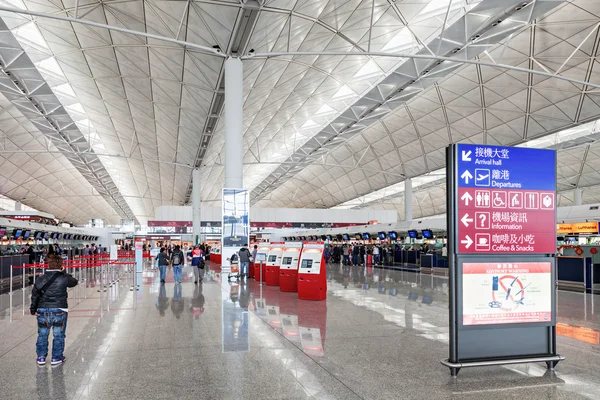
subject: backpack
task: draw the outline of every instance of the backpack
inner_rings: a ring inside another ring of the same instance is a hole
[[[173,254],[173,265],[180,265],[181,263],[181,253],[179,252]]]

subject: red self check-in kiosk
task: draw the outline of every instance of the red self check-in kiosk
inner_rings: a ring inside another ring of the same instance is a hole
[[[280,267],[284,245],[284,242],[272,242],[269,251],[268,255],[265,269],[266,273],[265,281],[267,286],[279,286],[279,277]]]
[[[258,246],[257,257],[258,260],[254,260],[254,280],[261,282],[265,282],[266,270],[266,258],[269,252],[270,247],[269,243],[265,243]],[[261,255],[264,255],[264,261],[261,260]],[[262,267],[262,273],[260,272]]]
[[[302,242],[286,242],[284,246],[279,273],[279,284],[281,292],[298,292],[298,269],[300,257],[302,249]]]
[[[326,273],[326,266],[324,256],[324,242],[305,242],[301,254],[298,275],[298,298],[306,300],[322,300],[326,299],[327,286]]]

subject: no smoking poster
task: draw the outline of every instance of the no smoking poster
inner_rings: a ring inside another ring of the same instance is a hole
[[[550,322],[552,318],[552,287],[551,262],[524,262],[522,263],[463,263],[463,325],[482,325]]]

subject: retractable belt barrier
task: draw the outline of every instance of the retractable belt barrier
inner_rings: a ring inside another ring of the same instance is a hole
[[[135,257],[133,252],[119,252],[117,260],[110,260],[110,254],[105,254],[86,256],[78,256],[71,260],[63,260],[63,266],[66,273],[70,274],[77,279],[79,283],[76,287],[68,289],[76,301],[76,305],[87,298],[87,288],[99,286],[98,292],[107,292],[107,289],[112,287],[124,277],[131,273],[135,273]],[[15,288],[14,281],[15,275],[13,270],[22,270],[20,274],[22,282],[22,314],[26,315],[26,282],[31,282],[34,286],[38,275],[44,274],[49,267],[47,263],[39,262],[30,264],[14,265],[10,269],[9,292],[9,311],[10,321],[13,322],[13,293]]]

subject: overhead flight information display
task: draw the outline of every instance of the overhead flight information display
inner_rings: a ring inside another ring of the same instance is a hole
[[[464,254],[470,253],[551,254],[556,253],[556,156],[554,151],[525,148],[459,144],[457,153],[458,211],[458,227],[457,252]]]

